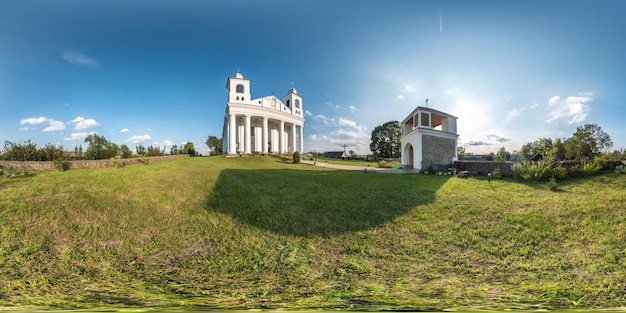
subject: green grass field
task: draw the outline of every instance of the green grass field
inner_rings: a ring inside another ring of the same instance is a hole
[[[490,184],[481,177],[459,178],[448,176],[371,173],[335,170],[302,164],[296,165],[270,157],[206,157],[180,159],[116,168],[37,173],[30,177],[0,179],[0,306],[38,306],[62,308],[152,306],[231,308],[352,308],[441,310],[446,309],[570,309],[626,307],[626,175],[607,174],[590,178],[562,181],[558,192],[549,191],[545,183],[496,180]]]

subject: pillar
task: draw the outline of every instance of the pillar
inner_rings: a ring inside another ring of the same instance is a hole
[[[264,116],[263,118],[262,127],[262,153],[267,155],[268,151],[268,118]]]
[[[294,124],[292,124],[291,129],[291,149],[290,153],[292,153],[296,151],[296,125]]]
[[[299,150],[300,154],[302,154],[304,153],[303,144],[304,139],[303,138],[303,126],[302,124],[299,128]]]
[[[229,116],[229,124],[228,149],[228,154],[236,154],[236,143],[237,139],[236,128],[236,118],[235,114],[230,113]]]
[[[244,126],[245,127],[244,132],[244,154],[251,154],[251,144],[250,121],[251,118],[250,115],[245,115],[245,119]]]
[[[279,153],[281,154],[285,153],[285,148],[284,141],[285,143],[284,136],[284,121],[281,120],[279,124]]]

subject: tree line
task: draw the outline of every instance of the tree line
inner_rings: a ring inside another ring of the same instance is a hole
[[[65,151],[62,146],[55,146],[49,143],[39,149],[31,140],[16,142],[5,140],[4,144],[0,153],[0,159],[4,160],[21,161],[52,161],[72,159],[77,160],[93,160],[108,159],[117,157],[124,158],[155,156],[161,156],[167,154],[164,148],[155,147],[151,145],[146,147],[142,145],[137,145],[134,152],[125,144],[119,145],[108,140],[103,136],[96,134],[92,134],[87,136],[83,141],[88,144],[85,150],[82,145],[74,147],[74,151]],[[183,154],[196,155],[197,153],[192,142],[188,142],[183,146],[173,145],[170,149],[169,154],[173,155],[178,154]]]
[[[495,153],[491,153],[485,156],[486,160],[501,161],[529,161],[536,155],[540,155],[544,159],[561,161],[566,160],[592,160],[597,157],[616,160],[626,160],[626,153],[624,149],[608,151],[614,146],[610,136],[606,133],[596,124],[586,124],[577,128],[570,138],[541,138],[535,141],[524,144],[521,149],[509,152],[503,146]],[[401,154],[401,124],[397,121],[390,121],[374,128],[371,135],[370,148],[376,159],[393,158],[399,158]],[[463,159],[465,155],[465,147],[459,147],[458,153],[459,159]]]

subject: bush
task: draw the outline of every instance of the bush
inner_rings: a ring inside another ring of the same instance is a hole
[[[601,169],[601,165],[595,162],[584,162],[581,167],[580,170],[581,174],[585,176],[591,176],[595,174]]]
[[[563,167],[559,165],[559,166],[552,169],[552,172],[553,178],[560,180],[565,179],[567,176],[567,170]]]
[[[67,169],[67,166],[64,159],[61,157],[59,157],[55,159],[54,158],[53,163],[55,168],[60,171],[63,171]]]
[[[551,168],[549,163],[544,161],[537,162],[529,162],[523,163],[518,166],[514,168],[514,173],[520,177],[525,180],[548,180],[550,176],[551,172]]]
[[[551,177],[548,183],[548,186],[549,190],[554,192],[558,191],[558,187],[559,187],[558,183],[556,181],[555,176]]]
[[[296,164],[300,164],[301,160],[301,157],[299,152],[297,150],[295,153],[294,151],[293,158],[293,163]]]
[[[619,165],[621,166],[616,166],[615,171],[616,174],[626,174],[626,167],[623,165]],[[0,169],[1,171],[1,167]]]
[[[110,159],[112,163],[113,163],[116,168],[120,168],[124,166],[124,164],[121,158],[122,158],[121,155],[118,155]]]
[[[502,177],[501,170],[500,172],[499,168],[497,168],[492,171],[492,178],[495,179],[500,179]]]

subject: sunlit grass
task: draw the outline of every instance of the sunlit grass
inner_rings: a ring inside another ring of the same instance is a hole
[[[403,175],[332,170],[303,164],[295,165],[272,157],[206,158],[179,159],[121,168],[40,172],[31,177],[13,178],[0,177],[0,305],[30,305],[63,307],[126,306],[199,306],[242,308],[361,307],[431,309],[462,308],[564,308],[618,307],[626,305],[624,278],[626,274],[626,175],[608,175],[560,182],[559,192],[550,192],[544,183],[497,180],[490,183],[481,177],[459,178],[448,176]]]

